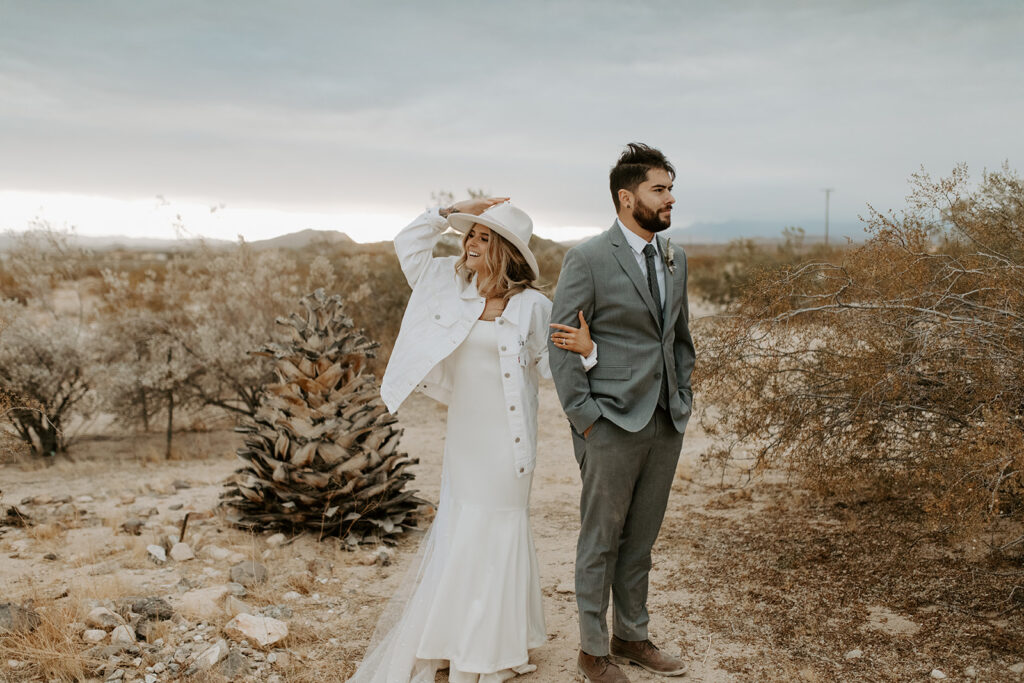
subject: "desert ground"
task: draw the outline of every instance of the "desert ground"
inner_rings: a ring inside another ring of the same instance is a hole
[[[202,680],[343,681],[356,669],[380,613],[416,554],[420,532],[408,533],[393,550],[343,548],[336,540],[251,534],[228,526],[216,504],[224,482],[236,467],[237,435],[226,430],[181,435],[175,444],[179,459],[164,461],[144,439],[95,439],[80,443],[68,459],[48,467],[19,463],[0,466],[4,505],[14,505],[32,521],[31,527],[0,526],[0,602],[23,606],[41,617],[36,629],[0,633],[0,680]],[[853,495],[813,496],[776,471],[751,480],[710,468],[701,457],[708,440],[695,419],[687,433],[651,575],[651,638],[664,649],[682,653],[691,661],[687,681],[855,681],[951,679],[1020,680],[1024,671],[1019,571],[981,563],[983,539],[966,538],[952,546],[899,521],[913,516],[900,502]],[[567,426],[551,382],[542,384],[538,462],[530,510],[541,569],[549,641],[531,654],[538,671],[520,678],[538,683],[574,681],[577,631],[572,580],[579,480]],[[415,394],[398,413],[404,427],[403,448],[420,461],[411,485],[430,501],[437,501],[446,408]],[[288,636],[264,646],[224,626],[240,611],[285,622]],[[147,547],[177,542],[186,512],[189,517],[178,559],[154,560]],[[233,574],[242,561],[260,562],[268,572],[262,584]],[[145,598],[161,598],[171,618],[145,621]],[[659,680],[636,667],[627,668],[631,681]],[[117,634],[123,621],[145,636]],[[96,608],[107,608],[113,616],[96,617]]]

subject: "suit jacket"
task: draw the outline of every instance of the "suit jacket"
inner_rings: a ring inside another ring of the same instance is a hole
[[[617,223],[609,230],[569,250],[563,263],[552,310],[552,321],[578,327],[577,311],[582,310],[599,349],[598,364],[587,373],[580,363],[578,354],[559,349],[548,339],[550,365],[559,398],[573,428],[581,434],[602,415],[626,431],[637,432],[647,425],[656,407],[662,386],[662,373],[666,373],[669,393],[668,411],[678,432],[683,433],[692,410],[691,376],[696,356],[689,328],[686,254],[674,245],[674,273],[666,268],[664,319],[660,320],[645,277]],[[657,235],[660,254],[667,254],[667,240]]]

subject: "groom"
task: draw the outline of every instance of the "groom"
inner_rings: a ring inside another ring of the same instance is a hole
[[[610,172],[610,189],[618,217],[609,230],[569,250],[564,260],[552,310],[552,323],[575,326],[581,310],[599,353],[597,364],[588,373],[574,353],[561,349],[561,334],[556,331],[549,342],[551,366],[558,394],[571,426],[574,448],[582,479],[581,526],[577,547],[575,583],[581,635],[578,669],[589,683],[629,681],[609,655],[666,676],[681,675],[687,668],[681,659],[659,651],[648,639],[647,595],[652,546],[660,530],[692,404],[691,375],[696,356],[688,325],[686,255],[657,234],[671,225],[673,166],[658,149],[631,142]],[[610,593],[615,608],[610,644],[606,616]]]

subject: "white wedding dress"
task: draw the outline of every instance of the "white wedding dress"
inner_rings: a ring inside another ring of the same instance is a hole
[[[546,634],[542,610],[538,565],[530,527],[528,509],[532,474],[520,477],[516,475],[497,348],[495,322],[477,321],[466,339],[446,362],[452,363],[453,391],[449,406],[440,502],[434,522],[421,547],[420,557],[379,623],[367,655],[349,683],[434,683],[436,670],[449,667],[449,681],[456,683],[496,683],[536,669],[529,663],[528,650],[545,643]]]

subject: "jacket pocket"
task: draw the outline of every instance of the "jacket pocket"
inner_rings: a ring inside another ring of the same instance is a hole
[[[428,300],[427,309],[428,307],[429,320],[433,323],[446,328],[451,326],[458,318],[457,311],[453,310],[453,307],[442,302],[439,297],[433,297]]]
[[[588,377],[592,379],[609,380],[628,380],[631,376],[631,368],[628,366],[615,366],[601,365],[599,360],[597,365],[588,372]]]

